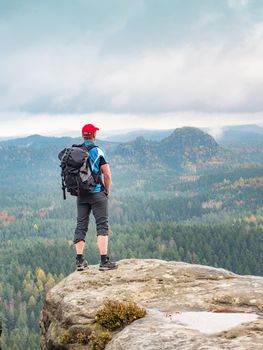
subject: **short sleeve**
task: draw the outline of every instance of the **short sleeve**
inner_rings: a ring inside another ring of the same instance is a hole
[[[100,149],[99,150],[100,159],[99,166],[106,164],[108,164],[108,161],[104,150]]]
[[[108,163],[105,159],[104,157],[100,157],[100,161],[99,165],[100,167],[105,164],[109,164]]]

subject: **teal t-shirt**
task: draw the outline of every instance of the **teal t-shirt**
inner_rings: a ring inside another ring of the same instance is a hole
[[[101,165],[106,164],[108,163],[107,158],[105,154],[104,150],[98,147],[93,147],[89,152],[89,162],[92,170],[95,175],[99,173]],[[102,190],[102,185],[99,183],[98,183],[92,192],[101,192]],[[91,141],[86,141],[85,144],[87,146],[93,145],[95,143]]]

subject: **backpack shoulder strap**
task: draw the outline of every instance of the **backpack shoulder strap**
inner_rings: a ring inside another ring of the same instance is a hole
[[[100,175],[101,177],[100,171],[96,176],[94,173],[91,167],[91,165],[89,159],[87,159],[87,165],[89,168],[93,178],[94,178],[94,179],[97,184],[99,180],[100,182]],[[98,148],[98,146],[94,144],[87,146],[86,146],[84,142],[81,146],[81,148],[85,151],[89,152],[90,150],[94,148]]]
[[[90,150],[94,148],[98,148],[98,146],[94,144],[87,146],[86,146],[84,142],[81,146],[81,148],[89,152]]]
[[[92,144],[88,146],[84,145],[86,144],[84,143],[80,144],[74,144],[70,147],[76,147],[81,148],[86,151],[90,151],[92,149],[96,147],[98,148],[98,146],[94,144]]]

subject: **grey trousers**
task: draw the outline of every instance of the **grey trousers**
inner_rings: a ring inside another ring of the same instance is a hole
[[[75,230],[74,241],[75,244],[81,241],[85,241],[85,237],[88,229],[89,219],[92,210],[95,219],[97,231],[97,235],[108,235],[108,229],[109,231],[108,222],[108,199],[107,195],[103,192],[98,192],[96,193],[88,193],[81,197],[77,197],[77,225]]]

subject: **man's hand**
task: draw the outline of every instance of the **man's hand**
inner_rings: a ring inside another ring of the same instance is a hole
[[[111,174],[109,164],[104,164],[101,166],[101,170],[103,174],[104,179],[104,183],[107,194],[109,195],[110,191],[111,183]]]

